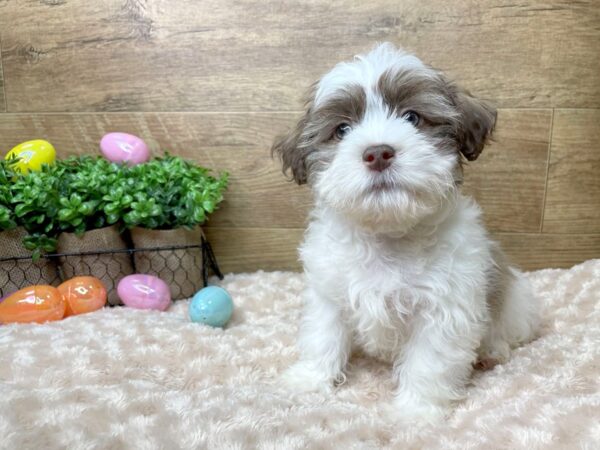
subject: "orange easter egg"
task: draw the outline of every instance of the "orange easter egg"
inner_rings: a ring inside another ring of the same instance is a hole
[[[101,281],[97,278],[89,276],[79,276],[66,281],[57,287],[66,302],[66,309],[65,316],[76,315],[91,312],[100,309],[105,306],[107,299],[107,292]]]
[[[19,290],[3,300],[0,304],[0,323],[27,323],[32,322],[43,323],[49,321],[53,321],[62,319],[65,313],[66,303],[58,289],[52,286],[46,285],[35,285]]]

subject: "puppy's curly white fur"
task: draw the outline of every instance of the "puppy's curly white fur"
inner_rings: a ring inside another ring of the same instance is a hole
[[[336,66],[312,87],[304,114],[295,129],[275,143],[273,148],[298,184],[308,183],[315,193],[315,205],[300,253],[306,274],[305,313],[299,338],[300,360],[284,374],[286,381],[300,390],[331,389],[333,383],[344,379],[344,370],[354,345],[371,355],[393,361],[396,384],[394,407],[401,417],[418,421],[432,421],[444,415],[451,402],[461,398],[475,362],[486,365],[508,359],[510,348],[533,339],[538,320],[538,306],[526,280],[519,271],[509,266],[497,244],[491,240],[481,221],[481,211],[474,201],[460,193],[463,157],[472,161],[479,156],[495,125],[496,110],[457,87],[441,73],[423,64],[419,59],[388,44],[380,44],[368,53]]]

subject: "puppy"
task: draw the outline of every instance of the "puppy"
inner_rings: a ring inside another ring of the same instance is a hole
[[[293,131],[275,142],[273,150],[298,184],[308,183],[314,192],[315,204],[300,252],[306,276],[305,311],[299,337],[300,360],[283,374],[286,382],[298,390],[327,390],[344,379],[344,370],[355,345],[368,354],[391,361],[396,389],[393,399],[394,412],[408,421],[434,421],[444,416],[452,402],[462,397],[474,363],[486,367],[508,359],[510,348],[532,340],[538,320],[538,307],[528,284],[520,272],[508,265],[498,245],[491,240],[483,225],[481,210],[472,199],[460,194],[464,159],[471,161],[479,156],[495,125],[496,113],[493,107],[458,88],[441,73],[422,63],[419,59],[385,43],[349,62],[339,64],[312,87],[304,114]]]

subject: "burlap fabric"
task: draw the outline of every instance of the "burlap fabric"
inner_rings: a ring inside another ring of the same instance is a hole
[[[108,302],[112,305],[122,304],[117,294],[116,287],[121,278],[132,273],[133,269],[130,255],[126,253],[106,253],[108,254],[78,255],[60,257],[59,262],[63,277],[67,279],[76,276],[86,275],[95,277],[101,280],[108,292]],[[62,233],[58,240],[58,253],[99,252],[127,249],[127,246],[115,225],[85,232],[82,236],[78,236],[73,233]]]
[[[136,251],[134,257],[136,272],[153,275],[162,279],[170,286],[172,299],[176,300],[189,298],[204,286],[202,277],[203,263],[201,247],[175,250],[166,249],[162,250]],[[198,226],[191,230],[183,228],[168,230],[152,230],[138,227],[131,230],[132,241],[136,249],[151,249],[159,247],[166,248],[175,246],[196,245],[200,246],[203,235],[202,229]]]
[[[39,284],[45,284],[58,285],[60,280],[56,265],[54,262],[45,258],[41,258],[34,262],[30,259],[1,261],[6,258],[23,257],[31,257],[32,253],[23,246],[22,240],[28,234],[22,226],[14,229],[0,232],[0,291],[3,296],[27,286]]]

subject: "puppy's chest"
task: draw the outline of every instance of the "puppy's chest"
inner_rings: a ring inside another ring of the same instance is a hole
[[[345,317],[354,333],[355,342],[368,353],[386,359],[394,355],[410,335],[415,317],[424,306],[427,289],[426,284],[426,262],[407,249],[404,254],[391,256],[385,252],[373,254],[371,258],[346,265],[344,298],[342,307]]]
[[[426,288],[427,282],[435,268],[431,263],[431,255],[409,245],[399,246],[381,244],[376,246],[370,246],[359,252],[349,252],[345,255],[342,254],[339,263],[340,272],[344,278],[348,297],[355,302],[364,297],[370,300],[375,296],[384,300],[389,307],[401,307],[400,303],[412,303],[413,296],[418,295],[421,289]]]

